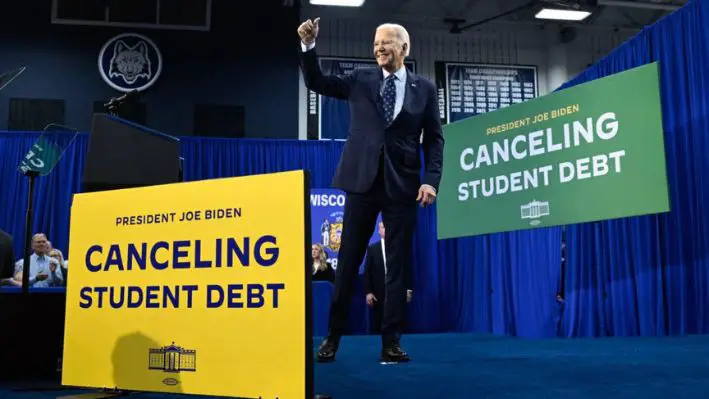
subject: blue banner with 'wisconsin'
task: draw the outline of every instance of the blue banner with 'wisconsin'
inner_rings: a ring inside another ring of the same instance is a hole
[[[320,244],[325,250],[327,258],[333,269],[337,269],[337,258],[341,244],[341,234],[344,226],[343,219],[344,215],[345,195],[343,191],[335,189],[312,189],[310,192],[311,214],[311,237],[313,245]],[[377,220],[377,224],[372,226],[373,231],[369,244],[379,241],[380,237],[377,226],[381,220],[381,214]],[[363,263],[360,267],[360,273],[363,273]]]

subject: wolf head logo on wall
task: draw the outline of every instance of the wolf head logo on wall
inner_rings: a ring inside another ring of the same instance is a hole
[[[130,33],[116,36],[110,39],[105,43],[100,52],[98,62],[99,71],[104,81],[114,89],[124,92],[129,92],[136,89],[142,91],[150,87],[158,78],[162,69],[162,57],[160,51],[153,41],[142,35]]]

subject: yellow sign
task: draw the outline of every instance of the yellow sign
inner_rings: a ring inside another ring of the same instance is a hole
[[[62,384],[71,386],[253,398],[312,399],[312,344],[310,320],[310,274],[306,264],[310,251],[306,173],[302,171],[221,179],[75,195],[71,215],[70,250],[72,273],[68,283]]]

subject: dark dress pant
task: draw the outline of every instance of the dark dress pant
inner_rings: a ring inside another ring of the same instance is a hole
[[[386,258],[387,272],[385,301],[383,305],[383,311],[381,332],[384,345],[398,341],[404,329],[406,300],[405,268],[411,267],[411,258],[414,230],[416,225],[417,203],[414,198],[406,202],[393,199],[386,193],[381,158],[379,172],[371,188],[366,193],[347,193],[343,221],[343,228],[336,272],[334,296],[330,311],[329,326],[329,336],[338,338],[345,334],[349,320],[349,312],[360,265],[363,261],[370,238],[374,231],[378,215],[381,211],[386,231]]]

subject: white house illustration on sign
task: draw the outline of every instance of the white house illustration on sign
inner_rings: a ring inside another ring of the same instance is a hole
[[[526,204],[521,206],[521,219],[533,219],[530,221],[530,225],[535,226],[540,224],[541,222],[539,218],[550,215],[550,209],[548,201],[540,201],[534,200]]]

